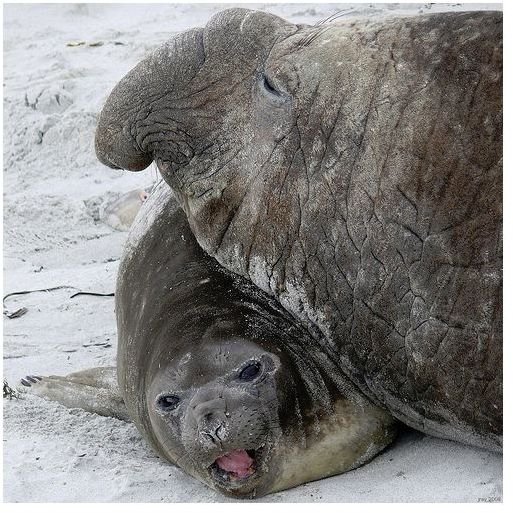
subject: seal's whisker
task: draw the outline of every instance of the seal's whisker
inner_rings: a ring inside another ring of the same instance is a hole
[[[298,46],[300,48],[304,48],[310,44],[313,40],[326,30],[326,28],[322,28],[314,31],[315,32],[310,33],[301,40],[299,41]]]
[[[299,48],[303,48],[309,45],[329,27],[323,27],[311,33],[310,33],[302,39],[298,43]],[[317,22],[313,27],[320,27],[330,23],[346,15],[351,13],[352,9],[346,9],[348,10],[339,11],[324,19]]]
[[[352,10],[352,8],[349,8],[349,9],[337,11],[337,12],[315,23],[315,26],[325,25],[323,24],[329,23],[340,17],[350,13]]]

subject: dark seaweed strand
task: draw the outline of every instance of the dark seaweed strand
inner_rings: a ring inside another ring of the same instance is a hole
[[[77,287],[69,286],[57,286],[53,287],[40,289],[28,290],[13,292],[6,295],[3,298],[4,308],[5,306],[5,300],[9,297],[17,295],[21,295],[33,293],[38,292],[47,292],[60,289],[73,289],[78,290]]]
[[[81,292],[77,292],[70,296],[70,298],[73,298],[80,295],[100,296],[101,297],[111,297],[116,295],[113,293],[99,293],[91,292],[79,291]]]
[[[47,292],[60,289],[74,289],[80,291],[74,294],[69,297],[73,298],[79,295],[105,296],[114,296],[114,293],[103,293],[87,292],[81,291],[77,287],[71,286],[56,286],[54,287],[40,289],[28,290],[13,292],[8,294],[3,297],[3,304],[4,308],[6,308],[5,304],[5,300],[11,296],[28,294],[38,292]]]

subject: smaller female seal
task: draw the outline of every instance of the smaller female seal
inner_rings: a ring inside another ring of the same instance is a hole
[[[244,279],[226,271],[200,248],[190,230],[186,218],[166,184],[161,184],[145,203],[130,233],[118,274],[116,301],[118,331],[117,388],[114,381],[116,368],[96,368],[63,377],[27,378],[24,382],[33,393],[73,407],[79,407],[101,414],[133,420],[142,434],[159,455],[225,495],[248,498],[259,496],[353,469],[371,459],[393,439],[395,430],[393,418],[360,394],[320,348],[316,350],[309,334],[277,303]]]

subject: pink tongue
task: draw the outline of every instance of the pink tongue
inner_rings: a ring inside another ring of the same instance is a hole
[[[248,454],[245,450],[235,450],[216,459],[216,463],[221,469],[234,474],[239,478],[247,477],[254,473],[254,469],[251,468],[254,460]]]

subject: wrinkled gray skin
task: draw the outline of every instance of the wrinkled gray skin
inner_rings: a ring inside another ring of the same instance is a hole
[[[502,17],[498,12],[447,13],[373,22],[363,21],[317,27],[296,26],[273,15],[232,8],[213,17],[205,27],[179,34],[134,68],[113,90],[100,116],[96,139],[97,156],[108,166],[137,171],[155,161],[165,179],[178,196],[199,244],[225,267],[247,278],[274,297],[310,331],[316,342],[367,396],[409,425],[427,433],[500,451],[502,444]]]
[[[118,274],[116,293],[116,312],[118,331],[117,367],[120,390],[131,418],[159,455],[223,494],[239,497],[254,497],[349,470],[368,461],[393,439],[395,432],[392,416],[370,403],[322,353],[308,350],[312,345],[309,334],[280,306],[251,283],[223,269],[198,246],[184,215],[166,184],[161,187],[148,199],[131,231]],[[216,459],[233,450],[253,451],[255,473],[243,479],[226,478],[215,465]],[[242,379],[242,370],[257,361],[261,368],[254,378]],[[159,397],[171,395],[179,400],[175,408],[167,409],[159,405]]]

